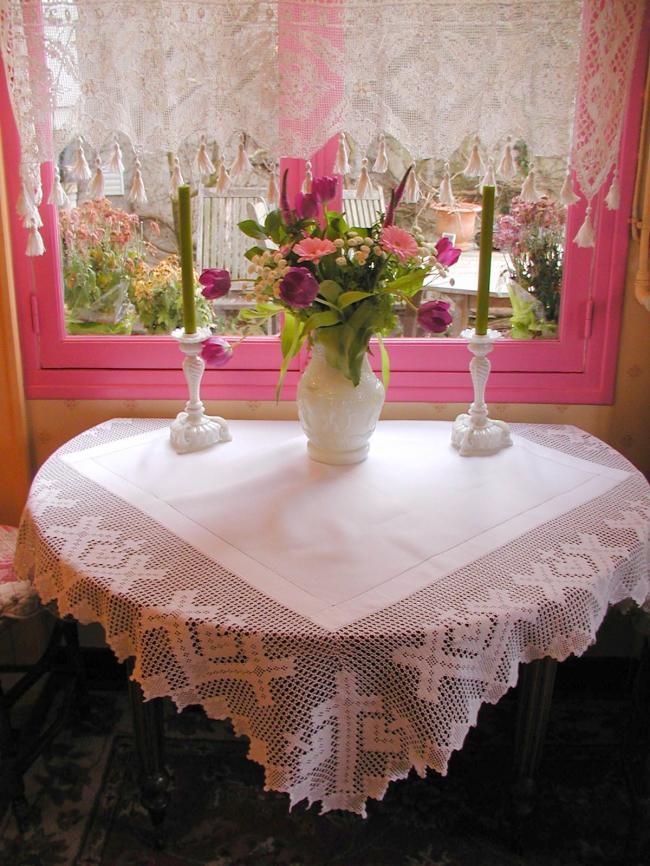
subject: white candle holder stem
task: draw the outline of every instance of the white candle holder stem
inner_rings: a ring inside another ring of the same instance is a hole
[[[458,449],[461,456],[468,456],[492,454],[512,444],[509,427],[505,422],[488,418],[488,409],[485,399],[485,391],[491,367],[490,360],[486,357],[492,350],[494,340],[500,337],[499,332],[490,330],[484,335],[477,335],[473,328],[462,332],[462,336],[468,338],[468,348],[474,356],[470,363],[470,370],[474,391],[474,400],[469,408],[468,413],[457,416],[453,424],[451,442]]]
[[[232,437],[226,420],[217,416],[210,417],[205,414],[204,406],[200,398],[200,385],[206,365],[200,355],[203,343],[210,335],[210,328],[199,328],[196,333],[187,335],[183,329],[176,329],[171,335],[178,340],[180,349],[184,353],[183,370],[190,394],[184,410],[180,412],[172,423],[170,429],[171,444],[178,453],[189,453],[203,449],[219,442],[231,441]]]

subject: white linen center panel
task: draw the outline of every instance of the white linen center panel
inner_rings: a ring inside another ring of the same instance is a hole
[[[305,437],[294,422],[230,422],[234,440],[194,454],[177,455],[171,447],[166,429],[65,456],[69,464],[153,518],[204,553],[284,605],[330,629],[340,627],[404,597],[523,534],[606,492],[629,474],[582,460],[515,436],[515,445],[493,456],[463,458],[450,446],[450,424],[443,422],[380,422],[373,438],[368,461],[352,466],[325,466],[307,458]]]

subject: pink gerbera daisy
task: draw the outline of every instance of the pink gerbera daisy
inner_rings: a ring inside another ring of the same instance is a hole
[[[419,248],[417,243],[413,237],[406,231],[396,226],[387,226],[382,229],[381,240],[381,245],[384,250],[397,256],[401,262],[405,262],[409,258],[416,257],[419,253]]]
[[[293,252],[300,256],[299,261],[311,261],[318,265],[321,258],[337,251],[337,248],[331,240],[311,237],[307,237],[302,240],[293,247]]]

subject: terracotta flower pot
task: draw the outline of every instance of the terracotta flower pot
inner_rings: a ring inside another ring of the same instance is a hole
[[[455,235],[455,245],[464,250],[474,247],[474,238],[476,230],[476,217],[481,211],[481,205],[468,202],[460,202],[454,207],[447,206],[435,203],[431,205],[434,214],[435,230],[438,235],[449,234]]]

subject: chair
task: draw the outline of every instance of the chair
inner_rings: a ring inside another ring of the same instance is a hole
[[[374,224],[385,210],[385,202],[382,188],[377,186],[369,197],[358,198],[355,190],[343,190],[343,208],[345,219],[349,226],[368,228]]]
[[[25,772],[64,725],[76,698],[81,708],[85,708],[85,680],[80,655],[75,621],[56,619],[47,647],[39,660],[33,665],[0,665],[0,674],[22,674],[5,692],[0,683],[0,818],[10,802],[20,833],[25,832],[29,824],[30,811],[25,796],[23,777]],[[12,527],[0,526],[0,629],[5,630],[15,626],[20,620],[29,619],[43,609],[31,582],[17,579],[13,566],[18,530]],[[31,706],[28,716],[19,729],[15,728],[12,719],[12,711],[19,700],[47,674],[48,678]],[[62,704],[52,718],[47,718],[56,694],[61,694]]]

